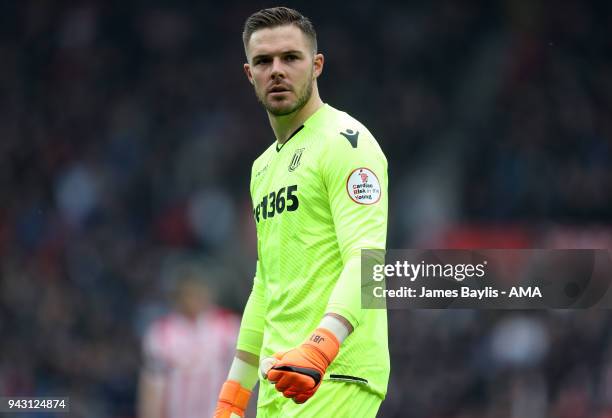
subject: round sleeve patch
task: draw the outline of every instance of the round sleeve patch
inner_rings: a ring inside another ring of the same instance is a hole
[[[363,167],[354,170],[349,176],[347,180],[347,191],[350,198],[355,202],[361,204],[368,205],[376,203],[380,200],[381,192],[381,187],[378,179],[374,172],[367,168]]]

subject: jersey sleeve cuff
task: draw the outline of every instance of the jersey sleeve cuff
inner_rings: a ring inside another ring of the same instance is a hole
[[[359,322],[356,315],[351,312],[351,310],[344,306],[336,303],[331,303],[327,305],[326,313],[333,313],[339,315],[343,317],[355,328],[359,325]]]
[[[247,352],[259,357],[260,353],[260,347],[246,343],[241,343],[239,342],[236,347],[237,350],[239,350]]]

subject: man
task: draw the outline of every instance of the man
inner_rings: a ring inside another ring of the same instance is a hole
[[[260,358],[262,377],[258,401],[258,417],[374,417],[385,395],[389,372],[386,310],[361,310],[360,254],[362,249],[384,249],[386,241],[387,209],[387,162],[378,144],[366,128],[352,117],[323,103],[318,93],[317,80],[323,69],[324,57],[317,50],[316,34],[310,21],[291,8],[277,7],[260,11],[247,18],[243,38],[247,61],[243,68],[259,100],[266,109],[276,140],[253,164],[250,186],[257,229],[258,262],[252,291],[243,315],[236,356],[220,394],[215,417],[243,417],[250,393],[257,380]]]
[[[144,366],[141,372],[139,387],[138,414],[139,418],[209,418],[213,413],[216,401],[214,394],[225,378],[228,366],[231,362],[231,353],[235,345],[239,322],[236,315],[220,310],[211,303],[210,291],[197,270],[188,269],[180,273],[174,291],[175,310],[153,323],[147,331],[143,342]]]

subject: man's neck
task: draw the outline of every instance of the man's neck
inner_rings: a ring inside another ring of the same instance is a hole
[[[278,143],[280,145],[284,144],[297,129],[304,124],[305,121],[321,107],[323,103],[318,94],[313,93],[310,99],[302,108],[295,112],[287,115],[279,116],[275,116],[269,113],[268,114],[271,126],[273,130]]]

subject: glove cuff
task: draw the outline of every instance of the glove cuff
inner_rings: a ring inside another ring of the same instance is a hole
[[[309,346],[320,352],[329,364],[334,360],[338,353],[340,344],[335,335],[329,330],[325,328],[318,327],[304,343],[304,345]]]
[[[236,407],[242,411],[246,410],[252,392],[248,390],[241,386],[239,382],[231,380],[227,380],[223,385],[219,397],[219,402],[225,402]]]

